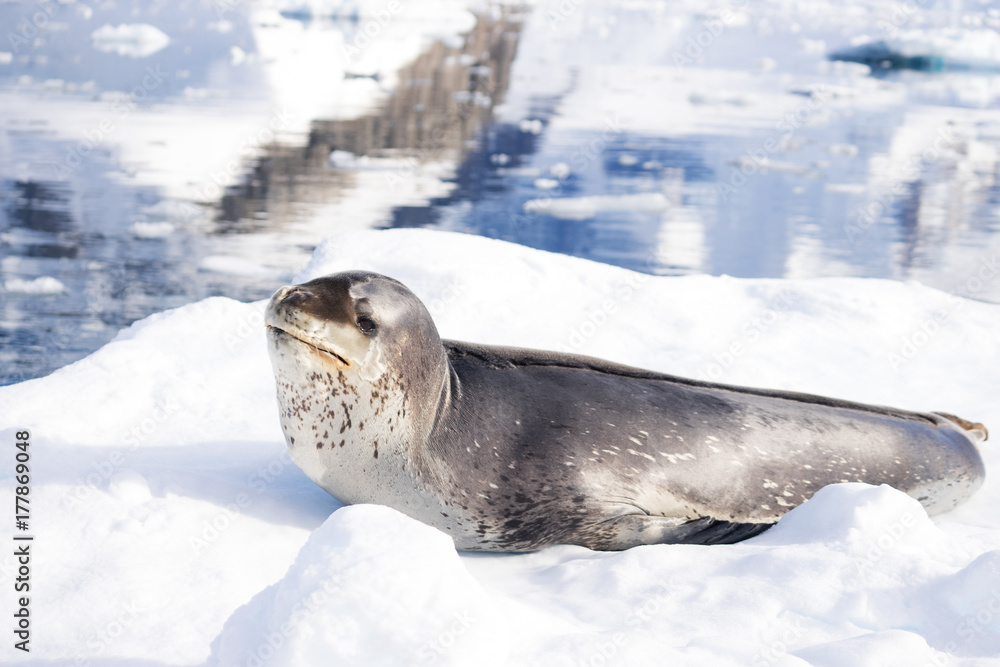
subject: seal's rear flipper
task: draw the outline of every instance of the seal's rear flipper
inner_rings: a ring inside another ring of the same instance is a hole
[[[977,443],[982,442],[988,439],[988,430],[982,423],[972,422],[949,413],[939,412],[934,412],[934,414],[944,418],[960,427]]]
[[[626,515],[604,522],[599,546],[591,547],[603,550],[622,550],[638,544],[698,544],[702,545],[729,544],[741,541],[762,533],[775,524],[771,523],[737,523],[705,517],[692,520],[646,515]]]

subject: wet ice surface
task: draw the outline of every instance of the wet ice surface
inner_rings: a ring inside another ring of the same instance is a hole
[[[538,5],[523,23],[516,13],[484,12],[478,39],[458,39],[474,22],[462,5],[442,1],[418,3],[366,40],[361,31],[381,3],[311,3],[309,11],[278,3],[58,4],[34,34],[38,6],[24,1],[0,5],[0,17],[26,36],[0,58],[0,117],[4,123],[0,167],[2,284],[22,285],[47,276],[64,285],[64,291],[4,290],[0,320],[2,382],[45,374],[95,349],[136,318],[215,294],[241,299],[264,298],[302,266],[321,239],[346,229],[420,226],[469,232],[657,274],[711,273],[750,277],[871,276],[910,279],[975,298],[1000,301],[997,280],[975,281],[996,251],[999,123],[995,111],[1000,79],[990,71],[914,72],[828,60],[829,52],[869,40],[975,43],[976,32],[996,28],[996,5],[940,3],[912,12],[891,3],[659,3]],[[985,37],[966,53],[990,53]]]

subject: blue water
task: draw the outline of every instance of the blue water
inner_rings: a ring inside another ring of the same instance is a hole
[[[553,132],[549,126],[560,105],[560,96],[535,99],[529,114],[534,126],[490,120],[489,109],[470,114],[467,126],[444,147],[459,155],[451,193],[423,204],[393,208],[376,226],[436,228],[477,234],[656,274],[708,273],[748,277],[807,277],[845,275],[918,280],[953,292],[1000,240],[1000,180],[983,173],[973,177],[934,161],[919,165],[919,174],[880,208],[874,222],[852,232],[848,228],[877,197],[869,164],[890,150],[896,130],[933,80],[934,73],[878,72],[882,78],[911,91],[895,103],[874,108],[861,104],[823,123],[795,128],[798,149],[782,165],[758,169],[730,189],[741,156],[751,155],[776,129],[721,128],[711,134],[651,135],[626,132]],[[153,206],[164,202],[163,187],[132,182],[111,135],[103,139],[67,173],[58,172],[81,139],[59,133],[57,115],[0,110],[5,125],[0,160],[0,283],[51,275],[65,285],[65,293],[44,295],[0,291],[0,383],[7,384],[49,373],[92,352],[137,318],[217,294],[248,301],[267,297],[291,275],[206,271],[203,259],[221,255],[257,261],[262,251],[307,259],[315,243],[302,235],[302,228],[336,233],[336,223],[312,221],[317,203],[351,196],[351,178],[324,160],[329,150],[350,144],[373,151],[425,149],[410,136],[380,132],[379,127],[410,125],[413,113],[433,124],[435,109],[395,105],[391,100],[367,114],[368,125],[314,118],[311,131],[289,145],[265,147],[262,155],[243,164],[243,180],[216,199],[187,204],[199,224],[186,224],[162,238],[140,238],[130,231],[133,222],[177,222]],[[0,95],[45,106],[65,100],[85,104],[108,92],[129,92],[152,71],[170,74],[143,92],[137,109],[249,104],[267,99],[261,68],[233,62],[233,46],[253,54],[254,39],[245,7],[195,1],[169,5],[120,2],[93,7],[55,4],[49,20],[0,67]],[[613,196],[662,194],[670,203],[666,210],[603,210],[581,220],[525,211],[524,202],[545,197]],[[94,49],[89,36],[101,24],[151,23],[170,35],[171,43],[151,58],[131,58]],[[733,50],[767,50],[777,41],[796,42],[795,35],[761,36],[747,33],[717,57],[717,66],[738,58]],[[39,6],[25,1],[0,4],[0,25],[22,34]],[[187,89],[225,90],[222,102],[194,102],[184,97]],[[507,72],[512,52],[496,47],[488,64],[494,72]],[[355,34],[354,19],[326,19],[329,29]],[[983,126],[980,143],[1000,148],[1000,133]],[[992,284],[972,297],[1000,302],[1000,287]],[[483,61],[469,59],[469,88]],[[964,108],[962,99],[934,99],[934,104]],[[995,86],[994,74],[980,72],[982,86]],[[579,160],[580,146],[594,147],[587,160]]]

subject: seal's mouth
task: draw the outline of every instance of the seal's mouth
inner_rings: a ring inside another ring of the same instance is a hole
[[[285,329],[270,324],[266,324],[266,329],[270,332],[279,335],[283,335],[293,339],[313,349],[322,354],[328,355],[340,364],[346,367],[350,367],[351,363],[342,356],[313,338],[299,333],[292,333]]]

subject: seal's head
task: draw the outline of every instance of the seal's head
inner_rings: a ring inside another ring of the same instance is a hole
[[[407,451],[429,434],[448,375],[447,356],[431,316],[420,300],[406,287],[394,279],[371,272],[354,271],[334,274],[277,290],[265,312],[269,350],[275,374],[282,425],[293,458],[314,480],[326,474],[330,455],[316,457],[335,448],[339,467],[347,459],[365,459],[370,468],[372,458],[385,460],[389,451]],[[336,495],[345,502],[357,502],[347,491]]]
[[[400,350],[410,343],[432,347],[441,345],[431,317],[417,297],[398,281],[376,273],[353,271],[326,276],[298,285],[282,287],[273,296],[266,310],[265,320],[271,340],[293,345],[304,345],[315,350],[317,364],[339,369],[347,369],[374,379],[382,374],[387,353],[392,349]]]

